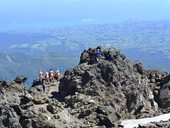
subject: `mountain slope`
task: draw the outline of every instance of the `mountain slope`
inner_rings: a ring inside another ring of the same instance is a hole
[[[8,54],[1,54],[0,57],[1,57],[0,62],[0,73],[1,79],[7,80],[11,80],[15,78],[16,75],[22,74],[26,75],[29,79],[28,78],[27,84],[29,84],[29,87],[32,83],[33,79],[37,78],[40,70],[47,71],[49,71],[51,67],[55,71],[58,67],[61,71],[62,72],[70,67],[72,67],[78,63],[78,59],[77,58],[73,58],[61,56],[58,56],[57,53],[53,53],[40,56],[35,56],[35,57],[22,53],[10,53]]]

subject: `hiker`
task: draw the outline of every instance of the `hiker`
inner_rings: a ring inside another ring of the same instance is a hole
[[[95,52],[95,58],[97,63],[99,60],[100,55],[101,57],[101,53],[99,48],[97,48]]]
[[[40,69],[39,78],[39,82],[42,86],[44,92],[45,92],[45,88],[44,81],[43,73]]]
[[[49,84],[50,83],[49,74],[46,70],[46,72],[45,79],[47,84]]]
[[[54,73],[52,69],[50,69],[49,78],[50,82],[54,82]]]
[[[56,82],[59,82],[60,74],[60,72],[58,68],[56,69],[58,70],[56,70],[54,78],[58,81]]]
[[[42,83],[44,76],[43,78],[43,73],[40,69],[39,78],[40,85]]]

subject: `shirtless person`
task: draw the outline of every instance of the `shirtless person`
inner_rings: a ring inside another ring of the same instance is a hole
[[[59,82],[60,74],[60,72],[58,68],[56,69],[58,70],[56,70],[54,78],[58,81],[56,82]]]
[[[45,79],[47,84],[49,84],[50,83],[49,74],[46,70],[46,72]]]

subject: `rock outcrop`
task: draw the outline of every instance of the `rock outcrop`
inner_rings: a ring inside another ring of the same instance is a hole
[[[28,78],[23,75],[20,75],[16,77],[14,81],[19,84],[22,84],[26,82],[27,79]]]
[[[97,62],[94,53],[94,49],[89,49],[82,52],[79,65],[66,71],[61,79],[59,84],[56,82],[45,85],[45,92],[39,82],[35,80],[32,87],[28,89],[24,86],[24,84],[27,78],[23,76],[18,76],[13,82],[0,81],[0,126],[3,128],[63,128],[71,127],[78,128],[94,127],[99,128],[121,127],[119,120],[154,116],[155,114],[159,114],[160,111],[155,100],[154,96],[158,96],[159,105],[165,106],[169,106],[169,101],[165,102],[161,101],[161,92],[169,86],[169,75],[166,79],[162,74],[158,81],[156,77],[150,77],[150,72],[145,70],[141,64],[134,64],[129,60],[119,51],[113,48],[106,48],[98,47],[101,51],[101,56]],[[157,95],[153,95],[154,89],[151,84],[161,87],[160,92],[158,88]]]
[[[159,99],[160,96],[159,91],[160,93],[161,84],[159,84],[163,82],[164,84],[163,80],[164,82],[164,78],[168,76],[168,73],[166,72],[162,72],[154,70],[145,70],[144,73],[146,75],[148,79],[148,85],[152,91],[154,95],[154,100],[157,102],[160,107],[161,107],[160,101],[160,97]]]
[[[68,99],[65,101],[71,100],[71,105],[69,101],[68,106],[70,107],[78,109],[81,113],[77,116],[89,119],[88,122],[93,119],[96,124],[108,127],[114,124],[112,123],[120,119],[129,118],[136,118],[149,116],[153,115],[156,110],[158,106],[154,101],[154,97],[151,90],[148,86],[148,80],[146,76],[142,74],[142,69],[136,68],[130,61],[126,59],[126,57],[117,50],[113,48],[101,48],[101,55],[100,60],[96,63],[92,61],[91,49],[85,50],[81,55],[80,63],[77,67],[67,70],[64,75],[60,82],[59,90],[61,95]],[[78,97],[82,97],[81,100],[74,98],[77,93]],[[93,100],[93,106],[91,103],[87,103]],[[76,101],[73,102],[73,98]],[[85,100],[89,99],[89,101]],[[78,104],[77,102],[81,102]]]
[[[160,84],[159,97],[158,104],[159,102],[160,107],[167,108],[169,108],[170,106],[170,75],[168,75],[168,76],[164,78]]]

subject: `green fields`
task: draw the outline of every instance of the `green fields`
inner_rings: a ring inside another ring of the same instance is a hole
[[[4,32],[0,32],[0,52],[1,50],[0,58],[0,75],[2,79],[12,79],[18,74],[26,74],[29,78],[29,83],[33,79],[38,76],[39,69],[48,70],[52,67],[54,69],[58,67],[64,72],[65,70],[78,64],[79,60],[80,53],[85,49],[91,47],[95,47],[101,45],[107,47],[115,47],[119,49],[124,52],[126,56],[134,61],[139,61],[143,62],[146,68],[151,69],[156,69],[170,72],[169,66],[170,64],[170,21],[129,21],[124,23],[116,24],[90,25],[84,26],[78,26],[62,28],[57,28],[49,29],[13,31]]]

